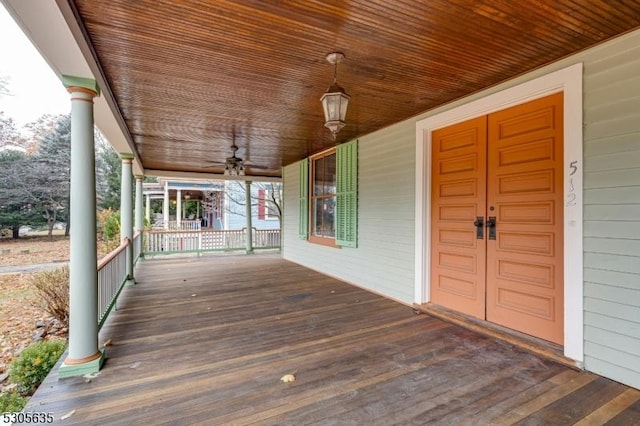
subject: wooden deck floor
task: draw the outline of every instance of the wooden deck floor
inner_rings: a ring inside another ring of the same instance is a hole
[[[60,380],[53,373],[32,398],[26,411],[53,412],[57,423],[89,425],[284,424],[368,425],[413,424],[469,425],[508,424],[539,425],[603,424],[624,425],[640,424],[640,392],[593,374],[577,371],[427,315],[416,315],[413,309],[269,255],[153,260],[141,262],[136,269],[138,284],[125,290],[118,307],[101,332],[101,341],[110,340],[107,363],[96,379],[75,378]],[[285,384],[279,380],[284,374],[294,374],[297,381]]]

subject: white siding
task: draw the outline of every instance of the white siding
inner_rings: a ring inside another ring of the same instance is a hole
[[[585,293],[585,369],[640,388],[640,32],[629,37],[611,44],[605,49],[597,49],[585,54],[584,97],[584,173],[585,203],[584,207]]]
[[[414,149],[415,124],[412,120],[358,139],[358,248],[332,248],[310,243],[298,238],[298,164],[284,168],[284,195],[285,199],[283,256],[287,259],[354,284],[383,294],[406,303],[411,303],[413,299],[414,193],[414,172],[415,168]]]

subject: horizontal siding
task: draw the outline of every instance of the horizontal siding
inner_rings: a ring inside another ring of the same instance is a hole
[[[583,92],[584,139],[583,154],[584,213],[585,339],[585,369],[640,388],[639,356],[640,342],[636,327],[640,313],[640,253],[638,246],[640,239],[640,30],[627,35],[484,91],[420,115],[360,139],[359,245],[357,249],[333,249],[313,245],[297,239],[297,169],[292,166],[285,168],[285,257],[315,269],[406,302],[413,301],[414,218],[415,122],[456,107],[582,61],[584,69]]]
[[[584,273],[584,278],[586,282],[600,283],[607,286],[611,286],[625,288],[638,289],[638,276],[637,274],[614,271],[608,271],[599,269],[595,269],[587,266]]]
[[[597,238],[592,238],[588,237],[584,239],[584,250],[592,253],[609,254],[628,256],[633,253],[640,253],[640,240],[632,239]]]
[[[631,201],[640,199],[640,186],[627,186],[625,187],[598,189],[588,189],[584,191],[584,202],[586,206],[613,204],[625,204]]]
[[[413,302],[414,282],[414,245],[415,239],[414,200],[415,183],[414,179],[415,161],[414,156],[405,153],[415,151],[415,123],[405,122],[361,138],[358,143],[358,248],[329,248],[298,239],[298,193],[299,187],[297,163],[284,168],[285,187],[284,238],[283,257],[287,259],[351,283],[406,303]]]
[[[633,36],[585,54],[584,75],[584,249],[585,369],[640,388],[640,32]]]

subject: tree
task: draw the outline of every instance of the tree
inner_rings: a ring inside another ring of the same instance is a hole
[[[20,173],[16,173],[17,170],[23,170],[27,169],[30,159],[25,153],[13,150],[7,150],[5,151],[0,151],[0,228],[10,228],[14,239],[19,238],[19,230],[20,226],[37,224],[42,222],[42,218],[35,207],[23,197],[22,190],[24,176]]]
[[[8,87],[9,85],[9,77],[7,76],[0,76],[0,97],[5,96],[10,96],[12,95]]]
[[[70,174],[71,122],[70,115],[60,115],[55,117],[49,116],[44,116],[37,122],[41,125],[34,128],[34,135],[40,139],[38,151],[32,162],[32,185],[28,193],[33,201],[39,206],[48,225],[49,237],[52,238],[52,231],[56,221],[62,219],[67,223],[66,235],[68,235],[70,196]]]
[[[97,147],[96,154],[98,206],[101,209],[111,209],[115,211],[120,211],[121,174],[122,170],[121,160],[118,154],[106,141],[99,132],[96,132]]]
[[[25,142],[25,138],[21,135],[13,118],[7,117],[3,111],[0,111],[0,147],[13,146],[22,148]]]
[[[54,224],[60,219],[66,219],[64,213],[69,211],[70,149],[70,118],[67,114],[55,117],[44,117],[31,127],[36,139],[35,146],[39,147],[38,152],[33,154],[12,152],[4,155],[1,180],[0,205],[4,205],[3,212],[4,221],[3,225],[12,227],[15,238],[20,225],[46,223],[49,228],[49,234],[51,238]]]

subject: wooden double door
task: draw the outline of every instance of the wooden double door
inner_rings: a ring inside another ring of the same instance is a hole
[[[432,132],[431,241],[431,302],[436,304],[559,344],[563,342],[563,96],[559,93]]]

